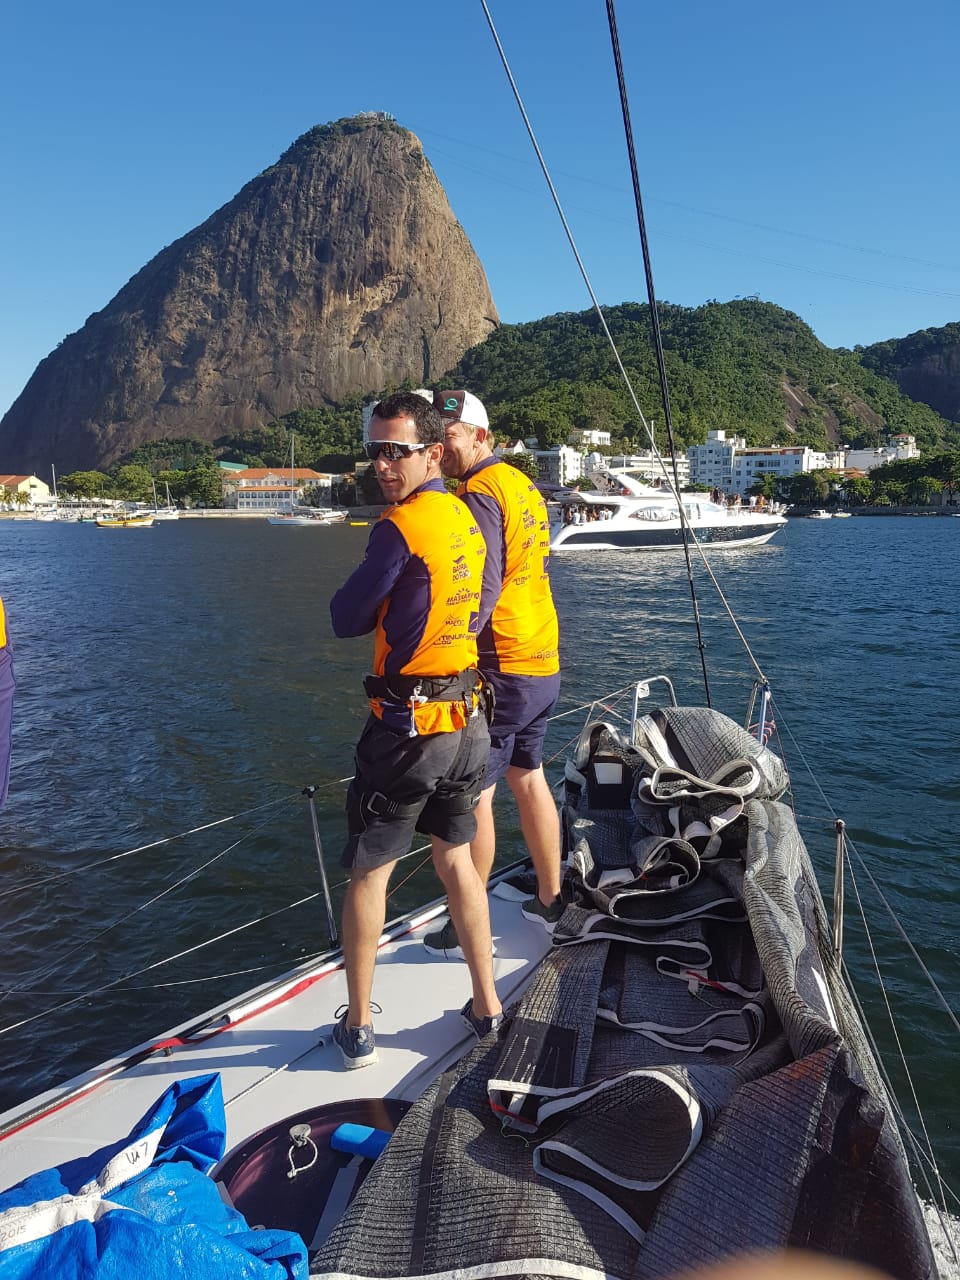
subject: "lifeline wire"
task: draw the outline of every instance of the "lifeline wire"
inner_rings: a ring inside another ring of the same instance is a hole
[[[1,1036],[98,994],[103,991],[109,990],[130,979],[158,968],[172,961],[194,953],[209,945],[241,932],[256,924],[260,924],[285,911],[316,899],[321,895],[316,891],[294,903],[224,932],[217,936],[136,970],[73,997],[66,1001],[16,1022],[0,1028]]]
[[[867,878],[908,950],[934,992],[956,1031],[960,1033],[960,1021],[903,927],[898,917],[856,846],[847,834],[845,841],[849,849],[853,853],[862,872]],[[784,728],[790,739],[794,749],[802,761],[809,777],[835,821],[838,816],[832,804],[826,795],[789,726],[784,719]],[[783,718],[778,706],[777,719]]]
[[[235,849],[247,838],[267,825],[268,819],[264,819],[234,842],[148,900],[141,903],[130,911],[123,914],[92,935],[81,939],[50,964],[31,975],[26,981],[15,986],[4,989],[0,998],[5,999],[9,996],[25,989],[31,984],[56,971],[70,955],[82,948],[87,948],[118,926],[194,879],[210,866]]]
[[[55,883],[65,878],[101,867],[139,853],[151,850],[190,836],[282,804],[299,796],[300,792],[294,792],[287,795],[239,813],[203,824],[174,836],[170,836],[76,867],[71,868],[55,874],[20,883],[8,889],[0,890],[0,898]]]
[[[882,1065],[883,1061],[859,1001],[857,1005],[861,1020],[867,1032],[877,1061],[881,1068],[900,1120],[900,1126],[908,1135],[915,1152],[928,1158],[940,1193],[940,1200],[935,1203],[946,1211],[946,1199],[944,1185],[904,1050],[868,924],[857,882],[851,867],[851,880],[878,983],[902,1067],[904,1071],[923,1134],[925,1147],[921,1146],[912,1131],[898,1100],[887,1071]],[[924,1170],[924,1180],[929,1192],[933,1198],[933,1190]],[[844,965],[851,992],[854,987],[849,972]],[[941,1225],[946,1233],[945,1225],[941,1218]]]

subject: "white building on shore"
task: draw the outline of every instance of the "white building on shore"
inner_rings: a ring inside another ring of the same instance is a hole
[[[690,482],[729,492],[733,492],[733,461],[738,450],[743,450],[747,447],[745,438],[738,436],[728,436],[725,430],[709,430],[705,444],[687,447]]]
[[[770,474],[779,480],[802,473],[825,469],[840,472],[850,469],[868,471],[889,461],[920,456],[913,436],[893,436],[887,445],[873,449],[853,450],[842,446],[836,451],[825,452],[798,445],[779,445],[767,447],[748,447],[744,437],[730,436],[723,430],[710,430],[705,444],[688,447],[691,481],[722,490],[726,494],[744,496],[757,481]]]
[[[15,500],[1,504],[17,511],[26,505],[32,509],[52,504],[53,500],[50,486],[34,475],[11,474],[0,474],[0,491],[6,490]]]
[[[744,496],[757,481],[769,475],[779,479],[828,467],[827,455],[804,446],[773,446],[768,448],[747,448],[736,452],[733,459],[731,484],[728,492]]]
[[[589,446],[594,448],[603,447],[609,447],[611,443],[611,435],[609,431],[597,429],[578,428],[571,432],[570,444],[583,449]]]
[[[329,505],[332,482],[336,477],[307,468],[295,468],[292,473],[289,468],[248,468],[223,474],[224,506],[242,511],[256,511],[271,512],[299,504],[307,492],[321,491],[320,501]]]
[[[845,449],[844,467],[868,472],[877,467],[890,462],[920,457],[915,438],[911,435],[898,435],[890,438],[887,445],[871,449]]]
[[[540,482],[564,486],[572,486],[577,484],[584,474],[583,464],[585,459],[579,450],[567,445],[563,445],[547,450],[537,450],[533,453],[537,462]]]

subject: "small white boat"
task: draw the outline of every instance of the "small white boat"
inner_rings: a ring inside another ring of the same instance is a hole
[[[299,526],[320,526],[343,522],[346,518],[346,512],[320,508],[294,508],[290,513],[281,512],[267,517],[268,523],[276,525]]]
[[[170,495],[169,484],[165,484],[166,494],[166,505],[163,507],[159,507],[156,486],[154,481],[153,486],[154,507],[153,511],[154,519],[158,521],[167,521],[178,520],[180,516],[180,510],[172,503]]]
[[[767,543],[788,521],[773,511],[727,507],[711,501],[707,494],[682,492],[683,520],[673,491],[644,483],[623,470],[591,471],[595,490],[569,494],[560,499],[560,517],[551,526],[550,551],[640,550],[649,551],[671,550],[683,547],[683,525],[702,546],[733,548]]]
[[[52,503],[48,505],[41,505],[34,508],[34,520],[48,522],[56,521],[64,518],[60,508],[55,466],[51,466],[52,478]]]
[[[837,511],[832,513],[834,519],[842,519],[851,518],[852,513],[847,511]]]
[[[296,506],[298,493],[296,483],[294,461],[294,433],[291,431],[290,446],[290,504],[288,510],[278,512],[267,516],[267,521],[270,525],[300,527],[313,527],[342,522],[346,517],[346,512],[330,508],[300,507]]]
[[[823,509],[818,509],[808,514],[806,518],[813,520],[827,520],[833,518],[833,513],[827,511]]]

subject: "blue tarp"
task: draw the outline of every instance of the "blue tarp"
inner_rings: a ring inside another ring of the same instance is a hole
[[[208,1172],[224,1153],[226,1133],[224,1107],[219,1074],[180,1080],[167,1091],[127,1137],[93,1155],[32,1176],[0,1195],[0,1274],[4,1280],[171,1280],[307,1280],[305,1243],[295,1233],[278,1230],[251,1230],[241,1214],[225,1204]]]

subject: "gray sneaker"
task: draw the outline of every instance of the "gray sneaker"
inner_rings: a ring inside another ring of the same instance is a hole
[[[344,1065],[348,1069],[356,1069],[378,1062],[373,1026],[369,1024],[359,1027],[346,1027],[346,1020],[349,1010],[344,1009],[343,1013],[333,1030],[333,1039],[340,1050]]]
[[[558,895],[549,906],[544,906],[536,894],[521,905],[521,913],[527,919],[543,926],[549,934],[553,934],[555,928],[564,912],[566,905],[563,900],[562,896]]]
[[[423,945],[433,955],[452,960],[465,960],[452,919],[448,919],[440,929],[426,934],[423,939]]]
[[[449,960],[465,960],[465,956],[460,946],[456,930],[452,920],[448,918],[444,925],[438,930],[426,934],[423,939],[423,945],[433,955]],[[491,948],[491,955],[497,955],[496,946],[492,941]]]
[[[505,900],[522,902],[537,891],[536,874],[532,868],[525,868],[496,882],[490,890],[491,895],[496,896]]]
[[[472,996],[460,1012],[461,1017],[466,1026],[481,1040],[492,1032],[498,1031],[504,1023],[506,1016],[502,1013],[481,1018],[473,1013]]]

